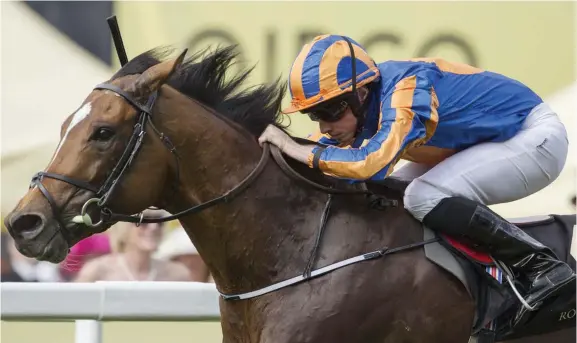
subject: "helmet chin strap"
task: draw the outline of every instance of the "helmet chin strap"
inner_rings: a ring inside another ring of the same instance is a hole
[[[356,71],[356,62],[354,50],[352,44],[348,38],[344,36],[341,36],[347,43],[349,47],[352,61],[351,60],[352,70],[352,98],[351,109],[353,113],[357,119],[357,128],[356,133],[361,132],[365,121],[365,116],[369,101],[365,100],[361,105],[358,94],[357,90]]]

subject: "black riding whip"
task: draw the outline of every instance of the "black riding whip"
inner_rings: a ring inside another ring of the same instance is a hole
[[[107,20],[111,33],[117,53],[121,66],[124,66],[128,61],[127,55],[124,46],[117,20],[115,15],[107,18]]]

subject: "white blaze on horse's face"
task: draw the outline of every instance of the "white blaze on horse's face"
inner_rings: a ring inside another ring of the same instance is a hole
[[[91,103],[88,102],[75,112],[73,117],[68,126],[65,133],[58,146],[52,160],[49,164],[46,170],[48,170],[53,162],[56,158],[67,137],[71,130],[90,114],[92,107]]]

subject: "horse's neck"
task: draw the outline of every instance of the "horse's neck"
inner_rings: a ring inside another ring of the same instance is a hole
[[[307,247],[316,228],[314,223],[308,223],[313,213],[321,213],[326,195],[296,185],[282,173],[271,158],[262,173],[249,187],[230,202],[219,204],[198,214],[183,217],[180,221],[191,237],[201,256],[208,266],[219,288],[225,292],[249,291],[270,284],[273,279],[282,279],[299,274],[306,263],[303,246]],[[181,157],[179,193],[166,200],[166,209],[174,213],[220,196],[240,183],[257,165],[262,152],[253,138],[247,136],[199,106],[183,110],[184,104],[179,104],[175,97],[171,97],[171,111],[166,107],[164,124],[173,123],[170,132],[175,136],[173,140]],[[191,101],[182,98],[182,102]]]

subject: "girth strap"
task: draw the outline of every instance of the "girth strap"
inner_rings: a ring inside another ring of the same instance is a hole
[[[427,244],[435,242],[440,239],[436,237],[431,239],[391,249],[387,248],[352,257],[315,270],[306,276],[302,274],[297,276],[271,285],[254,291],[239,294],[227,295],[220,292],[221,297],[225,300],[242,300],[256,297],[311,279],[323,275],[340,268],[363,261],[372,260],[397,252],[408,250],[423,246]]]

